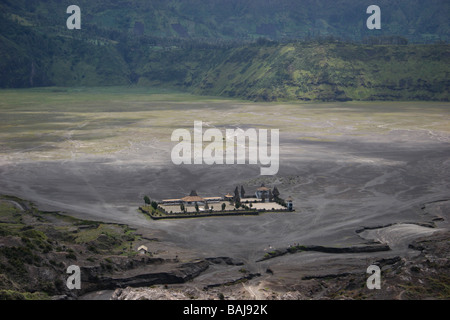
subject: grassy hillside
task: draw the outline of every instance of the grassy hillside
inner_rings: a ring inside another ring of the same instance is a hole
[[[351,100],[448,100],[450,83],[449,78],[450,53],[449,46],[426,46],[420,45],[398,46],[370,46],[346,44],[321,44],[293,43],[283,45],[246,47],[230,50],[224,60],[205,74],[200,84],[196,86],[195,92],[204,94],[234,96],[255,100]]]
[[[448,20],[449,2],[445,0],[429,0],[425,2],[418,0],[379,0],[375,3],[382,9],[382,29],[376,32],[367,30],[365,23],[367,18],[366,9],[373,2],[364,2],[352,0],[230,0],[123,0],[119,1],[111,0],[92,1],[79,0],[75,3],[82,9],[83,30],[92,33],[107,33],[112,36],[119,34],[130,34],[163,37],[223,39],[240,39],[261,37],[298,39],[322,35],[331,35],[353,40],[360,40],[365,37],[378,34],[403,36],[414,42],[433,42],[440,39],[448,42],[450,31]],[[59,32],[64,28],[67,17],[65,10],[73,2],[57,0],[38,1],[26,0],[4,0],[0,6],[3,12],[24,24],[30,25],[53,32]]]
[[[82,9],[82,29],[74,31],[65,27],[67,2],[52,0],[41,2],[22,0],[12,1],[6,0],[0,6],[0,87],[7,88],[50,86],[119,86],[128,85],[174,87],[200,94],[229,96],[257,100],[448,100],[449,76],[449,46],[444,44],[422,45],[417,44],[399,45],[393,43],[405,43],[405,38],[425,42],[438,40],[449,34],[448,21],[442,18],[449,3],[442,1],[430,1],[424,9],[417,1],[380,2],[383,8],[383,29],[369,43],[391,43],[379,45],[357,44],[326,38],[306,39],[320,35],[331,35],[360,40],[368,34],[354,24],[365,24],[356,12],[365,11],[361,4],[350,5],[351,0],[311,2],[306,0],[300,5],[296,2],[284,0],[278,2],[249,0],[213,1],[201,5],[198,0],[180,1],[108,1],[92,2],[81,0],[78,4]],[[260,36],[275,38],[303,38],[303,40],[275,41],[260,39],[255,42],[247,41]],[[411,28],[414,20],[417,28]]]
[[[50,35],[37,29],[19,24],[0,16],[0,62],[0,87],[25,87],[57,85],[67,86],[76,85],[80,86],[103,85],[117,85],[127,83],[130,72],[128,67],[114,45],[110,43],[102,43],[94,39],[70,37],[62,35]]]
[[[287,100],[319,100],[323,101],[368,100],[440,100],[447,101],[449,96],[450,46],[446,45],[361,45],[340,43],[298,42],[283,44],[267,41],[259,41],[255,44],[225,49],[212,47],[207,49],[195,48],[173,48],[169,50],[159,50],[152,47],[139,46],[133,47],[133,66],[135,82],[139,84],[156,85],[165,84],[190,90],[196,94],[226,96],[262,101]]]
[[[71,295],[65,284],[68,276],[66,272],[68,266],[72,264],[83,266],[91,265],[98,266],[98,270],[106,273],[120,267],[111,260],[119,257],[131,260],[137,253],[132,249],[133,243],[138,237],[133,230],[124,225],[109,224],[92,221],[81,220],[53,212],[46,212],[40,211],[29,202],[15,197],[0,195],[0,300],[36,300],[49,299],[53,296],[63,294]]]

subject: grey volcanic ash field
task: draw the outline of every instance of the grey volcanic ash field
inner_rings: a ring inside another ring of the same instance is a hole
[[[0,193],[17,196],[35,202],[42,210],[56,210],[87,219],[124,223],[157,237],[161,242],[148,244],[150,249],[169,256],[175,254],[187,257],[228,257],[242,261],[249,272],[262,274],[249,282],[253,297],[266,298],[260,291],[262,282],[286,287],[297,283],[306,276],[325,276],[330,274],[365,273],[365,269],[376,260],[418,255],[408,245],[417,238],[448,230],[450,195],[450,105],[446,103],[388,103],[264,104],[194,97],[181,94],[123,94],[86,92],[70,93],[39,91],[4,91],[0,109]],[[170,159],[172,131],[178,128],[192,129],[194,122],[201,120],[209,126],[219,128],[263,128],[280,130],[280,170],[276,176],[260,176],[259,165],[174,165]],[[178,198],[184,196],[194,189],[202,196],[224,195],[242,184],[249,194],[262,184],[279,188],[282,197],[292,196],[296,212],[290,213],[268,213],[257,216],[225,217],[154,221],[147,218],[137,210],[145,194],[154,199]],[[288,247],[294,244],[340,248],[351,248],[373,244],[390,246],[388,251],[331,253],[312,251],[283,255],[258,262],[267,252]],[[192,282],[194,286],[208,284],[214,278],[227,276],[227,270],[218,267],[207,271]]]

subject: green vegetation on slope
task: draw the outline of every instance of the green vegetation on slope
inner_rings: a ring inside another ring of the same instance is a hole
[[[14,197],[6,196],[0,196],[0,300],[22,299],[48,299],[52,296],[64,293],[69,294],[65,284],[67,266],[72,264],[87,265],[99,265],[99,270],[109,271],[114,267],[107,261],[115,255],[132,255],[136,253],[130,251],[132,243],[136,240],[133,230],[124,225],[108,224],[92,221],[81,220],[53,212],[45,212],[37,210],[31,203]]]
[[[378,38],[369,43],[391,43],[383,45],[355,44],[335,41],[332,37],[310,40],[318,35],[360,39],[368,35],[354,27],[356,17],[363,22],[365,11],[362,5],[350,5],[347,0],[338,2],[320,1],[316,4],[308,0],[300,5],[288,0],[257,5],[255,1],[212,1],[202,5],[197,0],[181,1],[119,2],[107,1],[95,2],[81,1],[77,4],[83,9],[82,30],[69,30],[65,27],[66,7],[57,1],[35,2],[20,0],[3,2],[0,10],[0,87],[9,88],[52,86],[125,86],[129,85],[171,87],[199,94],[228,96],[261,101],[288,100],[322,100],[435,100],[448,101],[450,55],[449,46],[444,44],[424,45],[398,45],[393,43],[404,43],[402,36],[411,39],[417,30],[430,37],[430,41],[443,40],[439,35],[448,34],[448,22],[441,17],[449,3],[433,0],[420,10],[420,2],[414,1],[402,6],[383,2],[383,32],[374,33]],[[433,28],[404,29],[402,23],[411,27],[413,13],[421,12],[421,22],[417,21],[417,27],[427,20]],[[260,39],[254,43],[248,41],[263,35],[275,39],[292,39],[281,42]],[[349,29],[354,29],[358,36],[344,37]],[[231,31],[226,28],[230,23],[235,28]],[[384,35],[398,35],[402,37],[381,37]],[[293,30],[300,30],[296,37]],[[362,18],[356,13],[362,11]],[[236,42],[223,42],[230,39]]]
[[[202,94],[235,96],[255,100],[320,100],[327,101],[336,100],[340,101],[351,100],[448,100],[450,52],[448,46],[424,46],[420,45],[398,46],[368,46],[337,43],[327,44],[292,43],[283,45],[246,47],[230,50],[225,60],[207,72],[194,91]]]
[[[369,16],[365,11],[371,2],[348,0],[216,0],[124,0],[120,1],[110,0],[93,1],[79,0],[75,3],[82,9],[82,30],[116,40],[123,35],[132,34],[138,36],[144,35],[166,38],[223,39],[254,39],[262,36],[274,39],[303,39],[309,37],[325,36],[330,35],[358,42],[365,37],[375,35],[393,35],[406,37],[410,41],[424,43],[434,42],[438,40],[448,41],[450,32],[448,20],[449,2],[445,0],[429,0],[425,2],[418,0],[377,0],[375,4],[382,9],[382,30],[371,31],[366,28],[366,20]],[[0,9],[22,24],[35,26],[48,32],[59,33],[64,28],[67,17],[66,8],[73,3],[56,0],[39,1],[21,0],[4,0],[0,5]]]
[[[150,46],[129,45],[133,50],[134,71],[135,83],[151,85],[166,85],[182,87],[198,94],[235,97],[258,101],[295,100],[307,101],[312,100],[331,101],[362,100],[448,100],[450,64],[450,45],[367,45],[336,42],[293,42],[284,44],[261,40],[254,44],[229,48],[210,47],[205,49],[196,47],[173,48],[169,50],[158,50]]]

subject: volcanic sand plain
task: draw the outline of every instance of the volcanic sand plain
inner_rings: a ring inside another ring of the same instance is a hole
[[[280,282],[296,282],[302,275],[362,271],[376,259],[416,254],[407,247],[410,240],[441,230],[448,230],[450,153],[450,104],[442,102],[400,102],[260,103],[212,97],[202,97],[166,90],[134,88],[43,88],[36,89],[0,91],[0,193],[18,196],[34,202],[43,210],[56,210],[87,219],[124,223],[157,237],[162,242],[150,244],[150,249],[159,247],[168,255],[179,254],[186,257],[211,257],[224,256],[241,259],[251,271],[262,272],[269,266],[279,277]],[[204,128],[233,129],[280,129],[280,170],[275,176],[260,176],[260,165],[173,165],[170,155],[174,144],[170,136],[175,129],[193,129],[194,121],[203,121]],[[263,183],[279,189],[282,197],[291,196],[294,200],[295,213],[265,213],[258,216],[221,217],[152,221],[137,210],[145,195],[156,200],[183,197],[194,189],[202,196],[224,195],[242,184],[249,195]],[[384,252],[334,255],[316,252],[306,252],[283,256],[257,263],[268,251],[294,244],[336,247],[350,247],[374,242],[387,243],[392,250]],[[219,272],[212,270],[195,280],[206,283]],[[427,226],[433,219],[437,221],[434,229]]]

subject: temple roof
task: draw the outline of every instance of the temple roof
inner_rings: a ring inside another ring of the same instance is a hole
[[[192,190],[189,196],[183,197],[181,200],[185,202],[200,202],[204,201],[204,198],[200,197],[197,193],[196,190]]]
[[[187,196],[185,197],[184,197],[180,200],[187,202],[200,202],[204,201],[204,198],[203,198],[199,196]]]
[[[262,184],[261,187],[258,188],[257,191],[269,191],[270,189],[264,186],[266,185]]]

